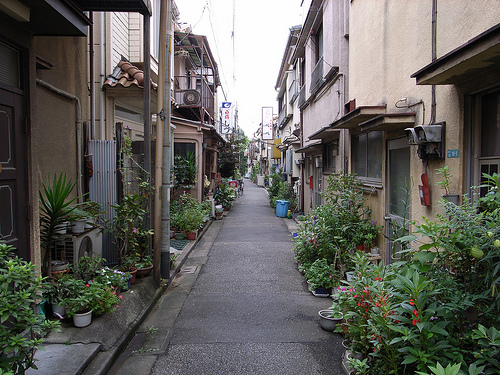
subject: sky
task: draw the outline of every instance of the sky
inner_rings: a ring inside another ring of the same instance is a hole
[[[293,26],[302,24],[303,14],[307,14],[307,8],[301,8],[302,0],[175,0],[180,13],[179,21],[192,26],[194,34],[207,36],[211,50],[218,64],[223,93],[219,88],[219,105],[222,101],[237,102],[239,125],[250,139],[262,120],[262,107],[273,107],[273,113],[277,115],[277,94],[275,87],[282,59],[289,35],[289,29]],[[233,1],[235,11],[234,34],[234,54],[232,37],[233,29]]]

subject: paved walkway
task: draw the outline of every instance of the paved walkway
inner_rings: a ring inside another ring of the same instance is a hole
[[[304,279],[297,270],[288,225],[293,221],[276,217],[268,202],[265,190],[246,180],[244,195],[236,200],[235,205],[224,219],[213,223],[186,261],[183,268],[139,329],[130,345],[108,374],[187,374],[342,374],[340,336],[323,330],[319,327],[317,311],[331,306],[331,299],[314,298],[308,291]]]

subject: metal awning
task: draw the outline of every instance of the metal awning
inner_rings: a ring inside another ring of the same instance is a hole
[[[327,127],[324,127],[318,131],[309,136],[309,139],[314,140],[320,139],[325,140],[333,139],[334,138],[340,133],[340,129],[334,129],[330,126],[325,126]]]
[[[415,123],[415,112],[411,112],[409,113],[393,113],[380,115],[373,118],[369,120],[359,124],[359,128],[363,131],[387,131],[392,130],[403,129],[409,127],[413,127]]]
[[[417,85],[435,85],[456,84],[470,79],[485,71],[500,68],[500,24],[498,24],[452,51],[432,62],[410,76],[416,79]]]
[[[67,0],[26,0],[14,7],[15,3],[7,2],[1,5],[0,14],[4,13],[19,22],[20,25],[32,31],[35,36],[87,36],[88,26],[92,24],[90,20],[77,6],[74,2]]]
[[[214,84],[220,87],[220,81],[217,64],[213,56],[206,36],[202,35],[198,35],[176,31],[174,34],[174,48],[176,53],[183,51],[188,54],[189,58],[196,67],[201,67],[203,60],[203,68],[212,69],[211,74],[204,74],[207,75],[213,75],[215,80]]]
[[[308,145],[303,147],[296,150],[295,151],[296,153],[313,154],[321,152],[323,149],[323,144],[320,142],[311,144]]]
[[[331,129],[353,129],[357,127],[360,123],[367,121],[374,117],[378,116],[385,113],[386,109],[385,105],[381,106],[361,106],[356,108],[338,120],[330,124]]]
[[[122,12],[138,12],[142,14],[152,15],[151,4],[150,0],[72,0],[77,4],[79,8],[85,11]]]

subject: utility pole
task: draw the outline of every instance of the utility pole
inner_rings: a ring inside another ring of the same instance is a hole
[[[158,113],[157,126],[155,173],[154,250],[154,279],[156,286],[160,286],[161,279],[168,279],[170,275],[170,269],[169,265],[170,259],[170,131],[171,109],[170,95],[171,91],[172,37],[172,0],[162,0],[160,10],[159,82],[158,93],[158,108],[162,108]]]

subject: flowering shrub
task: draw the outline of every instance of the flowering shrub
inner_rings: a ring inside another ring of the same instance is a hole
[[[97,271],[98,275],[95,279],[102,284],[108,284],[115,288],[121,287],[131,275],[127,272],[125,272],[115,269],[111,269],[107,266]]]
[[[305,276],[307,280],[310,284],[311,289],[314,290],[320,288],[329,289],[339,284],[340,274],[334,270],[330,264],[328,264],[327,260],[323,258],[315,261],[310,267],[305,270]]]

